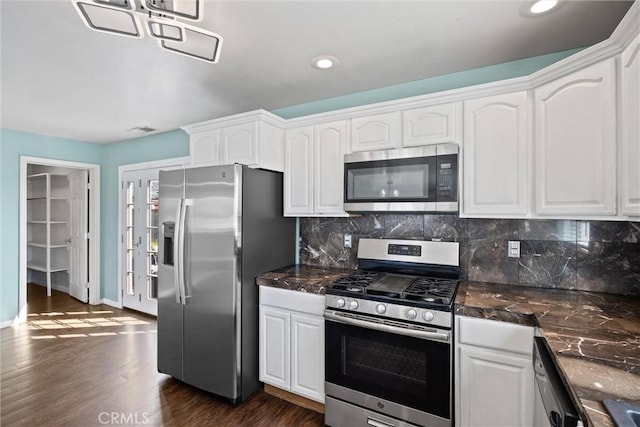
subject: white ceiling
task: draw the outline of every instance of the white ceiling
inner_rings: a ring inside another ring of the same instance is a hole
[[[69,0],[0,0],[1,74],[1,127],[98,143],[112,142],[138,137],[142,133],[128,129],[146,125],[164,132],[195,122],[261,108],[268,110],[435,76],[594,44],[608,37],[632,3],[620,1],[568,1],[554,13],[534,18],[519,14],[523,1],[322,1],[205,1],[203,26],[225,38],[219,64],[210,64],[161,50],[152,38],[134,39],[91,31],[83,24]],[[328,72],[310,67],[310,58],[326,53],[338,57],[341,64]]]

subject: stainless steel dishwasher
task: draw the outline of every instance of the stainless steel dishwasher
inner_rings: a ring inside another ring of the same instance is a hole
[[[552,359],[551,353],[544,338],[537,336],[534,339],[533,359],[536,393],[535,391],[536,408],[534,412],[534,427],[582,427],[583,424],[579,417],[577,409],[568,392]]]

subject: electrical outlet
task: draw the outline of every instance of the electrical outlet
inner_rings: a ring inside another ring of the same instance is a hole
[[[349,234],[345,234],[343,240],[344,249],[345,248],[351,248],[352,246],[352,236]]]
[[[508,257],[520,258],[520,241],[508,241]]]

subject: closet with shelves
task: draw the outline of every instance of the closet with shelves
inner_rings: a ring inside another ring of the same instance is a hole
[[[50,296],[52,287],[68,292],[68,275],[69,257],[68,246],[70,242],[69,224],[69,180],[67,175],[52,173],[36,173],[27,176],[27,259],[28,281],[45,285],[47,289],[47,295]]]

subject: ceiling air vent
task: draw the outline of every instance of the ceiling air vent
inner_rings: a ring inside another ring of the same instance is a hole
[[[146,133],[152,132],[158,130],[147,126],[139,126],[141,127],[136,127],[128,129],[127,131],[137,131],[141,132]]]

